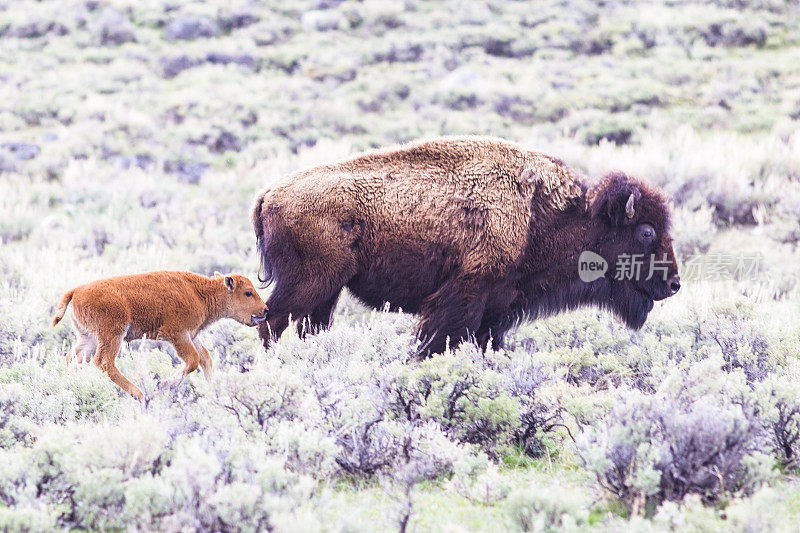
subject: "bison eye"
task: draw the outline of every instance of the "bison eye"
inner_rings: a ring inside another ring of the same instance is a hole
[[[654,241],[656,237],[656,233],[654,229],[651,225],[647,224],[640,224],[636,230],[636,237],[638,241],[644,244],[649,245]]]
[[[253,296],[253,292],[251,291],[245,291],[244,295],[247,297],[251,297]]]

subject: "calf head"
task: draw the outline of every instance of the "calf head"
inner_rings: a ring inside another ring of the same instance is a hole
[[[217,272],[213,278],[223,284],[226,290],[223,302],[224,316],[235,320],[245,325],[255,326],[265,320],[267,309],[263,301],[248,278],[238,274],[223,275]]]
[[[624,320],[629,327],[637,329],[643,325],[656,300],[661,300],[675,294],[681,286],[670,234],[669,209],[665,198],[661,192],[622,173],[613,173],[606,176],[587,192],[588,206],[597,237],[594,241],[593,250],[609,264],[600,283],[605,283],[607,299],[603,304]]]

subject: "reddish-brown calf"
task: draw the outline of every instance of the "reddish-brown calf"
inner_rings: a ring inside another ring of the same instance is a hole
[[[253,327],[265,319],[266,307],[249,279],[237,274],[224,275],[217,273],[211,278],[188,272],[161,271],[103,279],[79,286],[65,293],[60,302],[52,322],[53,328],[62,319],[70,302],[73,306],[73,325],[79,339],[67,355],[67,361],[92,361],[107,373],[113,382],[139,400],[143,399],[143,392],[122,374],[115,365],[121,342],[142,338],[170,341],[186,366],[169,381],[172,386],[178,385],[186,375],[201,367],[207,380],[211,380],[212,362],[208,351],[196,338],[200,331],[222,318],[229,318]]]

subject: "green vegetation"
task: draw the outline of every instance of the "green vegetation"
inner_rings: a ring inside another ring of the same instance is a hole
[[[800,519],[800,250],[800,6],[796,1],[618,2],[303,1],[170,3],[163,0],[0,0],[0,477],[0,530],[394,530],[476,530],[791,531]],[[175,391],[158,391],[157,383],[174,372],[171,347],[150,341],[123,346],[118,365],[150,398],[146,407],[126,397],[92,364],[68,369],[64,357],[74,337],[69,327],[48,328],[53,309],[63,291],[97,277],[169,268],[200,272],[237,271],[254,278],[258,262],[248,215],[256,191],[291,170],[426,135],[495,134],[560,157],[594,178],[616,168],[663,187],[674,202],[673,234],[685,277],[680,294],[656,306],[644,328],[636,333],[594,308],[519,325],[502,351],[483,354],[471,345],[422,361],[415,360],[412,316],[371,311],[346,295],[338,305],[332,330],[301,340],[291,330],[266,354],[253,330],[226,320],[203,334],[216,365],[213,384],[194,374]],[[729,265],[723,275],[688,276],[696,259]],[[757,260],[752,273],[726,274],[739,257]]]

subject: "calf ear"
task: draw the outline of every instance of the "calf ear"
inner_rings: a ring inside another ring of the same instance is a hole
[[[231,276],[225,276],[225,284],[230,291],[233,291],[235,288],[235,281],[233,277]]]
[[[219,271],[215,271],[213,277],[214,279],[218,279],[224,277]]]
[[[626,223],[635,216],[638,202],[641,198],[641,192],[638,186],[623,173],[614,173],[605,177],[593,190],[590,209],[593,216],[601,218],[614,227],[620,227]]]

